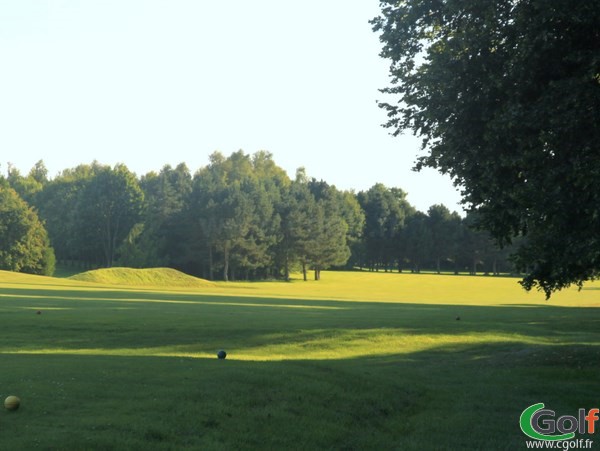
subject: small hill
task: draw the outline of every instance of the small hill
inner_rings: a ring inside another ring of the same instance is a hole
[[[117,267],[115,268],[106,268],[88,271],[69,277],[69,279],[74,280],[101,284],[137,286],[197,288],[206,288],[216,286],[212,282],[191,276],[170,268],[157,268],[137,269],[131,268]]]

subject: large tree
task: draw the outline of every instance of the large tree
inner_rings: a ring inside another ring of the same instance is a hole
[[[406,260],[410,263],[412,272],[419,273],[433,253],[433,244],[431,228],[429,227],[427,214],[417,211],[409,216],[406,221],[406,227],[402,229],[400,236],[401,245],[400,250]]]
[[[358,193],[357,197],[365,215],[364,239],[366,264],[373,270],[383,267],[386,271],[393,266],[393,262],[396,258],[399,233],[404,226],[406,216],[412,213],[412,208],[406,200],[406,193],[396,188],[389,188],[378,182],[368,190]]]
[[[283,269],[285,281],[290,279],[291,266],[296,262],[300,263],[304,280],[307,281],[307,270],[310,263],[309,256],[317,228],[315,220],[317,205],[315,199],[308,186],[308,179],[303,167],[296,171],[296,178],[284,192],[281,201],[277,206],[277,213],[280,219],[280,239],[276,247],[277,258],[280,262]]]
[[[143,204],[143,193],[134,174],[129,171],[125,165],[118,164],[113,168],[106,166],[98,167],[94,175],[85,185],[79,194],[76,209],[78,216],[76,224],[76,230],[84,247],[96,255],[101,255],[107,268],[113,266],[117,255],[117,250],[130,233],[135,224],[140,220]]]
[[[193,239],[203,244],[208,266],[208,275],[212,280],[215,268],[220,262],[224,280],[234,279],[240,270],[248,277],[250,272],[255,272],[261,268],[265,274],[272,264],[271,249],[276,243],[279,221],[274,206],[279,196],[279,188],[288,183],[283,171],[274,164],[269,153],[259,152],[253,156],[247,155],[242,151],[238,151],[226,158],[217,151],[210,156],[210,164],[198,171],[195,175],[190,201],[190,223],[194,226],[189,230]]]
[[[308,188],[314,199],[315,203],[313,211],[310,215],[309,220],[310,237],[305,246],[308,251],[307,255],[315,274],[315,280],[321,280],[321,270],[346,265],[350,257],[349,238],[349,221],[355,228],[357,224],[353,224],[356,219],[352,213],[345,209],[345,201],[343,195],[334,185],[330,185],[325,181],[312,178],[308,183]],[[360,231],[356,231],[351,234],[360,234]]]
[[[58,260],[76,261],[90,263],[99,261],[101,257],[97,257],[89,251],[89,247],[79,233],[80,215],[77,207],[79,198],[85,187],[102,166],[95,162],[91,165],[83,164],[71,169],[66,169],[53,179],[44,184],[43,189],[34,196],[35,204],[40,216],[44,223],[49,235]]]
[[[192,177],[189,170],[185,164],[181,163],[175,169],[166,164],[159,173],[151,172],[143,176],[140,181],[140,186],[144,194],[145,206],[142,221],[136,227],[132,228],[130,234],[119,253],[119,264],[142,267],[155,266],[168,266],[187,271],[193,271],[189,262],[193,259],[192,250],[186,240],[190,226],[186,212],[192,187]]]
[[[391,86],[382,90],[396,99],[380,103],[388,112],[388,125],[395,135],[408,128],[422,137],[426,153],[418,160],[417,167],[429,166],[449,174],[462,189],[465,205],[478,213],[479,225],[489,230],[500,243],[507,243],[517,236],[526,236],[516,251],[515,263],[526,275],[522,283],[527,290],[537,286],[549,296],[554,290],[595,278],[600,274],[600,154],[600,3],[574,0],[447,0],[382,0],[382,14],[371,21],[383,44],[382,56],[391,60]]]
[[[449,261],[453,260],[454,247],[459,238],[460,224],[460,216],[455,212],[451,213],[444,205],[437,204],[432,206],[428,209],[426,222],[431,234],[431,256],[435,262],[436,270],[438,274],[441,272],[441,265],[443,261]]]
[[[50,245],[47,233],[34,210],[28,206],[26,202],[20,198],[16,191],[0,182],[0,269],[35,274],[52,275],[54,268],[54,253]]]

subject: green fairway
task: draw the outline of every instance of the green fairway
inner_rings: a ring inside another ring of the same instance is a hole
[[[541,401],[560,415],[574,415],[579,408],[598,407],[600,356],[600,284],[590,284],[581,291],[567,290],[546,301],[541,293],[524,293],[513,278],[324,272],[320,282],[211,283],[186,281],[174,287],[155,273],[155,283],[140,285],[139,278],[128,273],[129,284],[123,286],[122,273],[95,282],[0,272],[0,319],[2,326],[0,349],[0,398],[16,394],[23,401],[18,412],[0,411],[0,449],[173,449],[375,449],[525,449],[525,437],[518,427],[519,416],[526,407]],[[217,360],[217,350],[226,349],[227,360]]]

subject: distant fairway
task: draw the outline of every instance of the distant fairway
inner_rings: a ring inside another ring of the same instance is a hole
[[[119,268],[90,283],[89,274],[63,279],[0,272],[0,320],[3,328],[0,344],[0,398],[16,394],[23,402],[18,412],[0,411],[0,449],[345,449],[523,449],[525,437],[518,428],[518,417],[525,407],[541,401],[561,415],[573,414],[581,407],[598,407],[600,356],[600,284],[589,284],[583,291],[567,290],[546,302],[540,293],[524,293],[512,278],[326,272],[320,282],[212,283],[194,279],[205,286],[178,285],[174,272],[160,270],[144,281],[149,274]],[[228,357],[222,362],[215,357],[218,349],[227,349]]]

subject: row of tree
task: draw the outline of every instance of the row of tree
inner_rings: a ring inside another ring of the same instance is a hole
[[[362,238],[352,250],[353,266],[366,267],[372,270],[406,269],[418,273],[424,268],[438,272],[447,271],[459,272],[466,271],[472,274],[482,271],[496,275],[502,272],[514,272],[509,260],[512,245],[501,249],[494,244],[487,233],[475,229],[473,214],[463,218],[443,205],[432,205],[426,213],[415,210],[406,200],[406,193],[396,188],[387,188],[381,184],[376,184],[367,191],[358,193],[357,198],[365,216],[365,223]]]
[[[192,175],[186,165],[167,166],[138,178],[122,164],[111,167],[96,162],[63,171],[50,180],[43,162],[38,162],[26,176],[10,165],[7,176],[0,180],[1,207],[0,235],[3,245],[23,250],[30,239],[17,240],[17,227],[7,221],[6,209],[16,209],[36,224],[39,246],[30,256],[39,263],[14,264],[8,248],[0,250],[0,268],[48,274],[53,270],[55,252],[57,260],[86,267],[109,266],[151,267],[168,266],[212,280],[289,278],[292,271],[301,270],[306,281],[308,270],[313,270],[315,279],[319,280],[321,270],[333,267],[359,267],[374,270],[410,270],[416,272],[426,269],[497,273],[510,270],[506,251],[497,250],[486,235],[469,228],[472,217],[462,218],[441,205],[432,206],[426,214],[418,211],[407,202],[405,191],[378,184],[363,192],[341,191],[323,181],[308,177],[303,169],[298,170],[293,181],[273,160],[271,154],[262,151],[251,155],[239,151],[227,157],[217,152],[211,155],[209,164]]]

